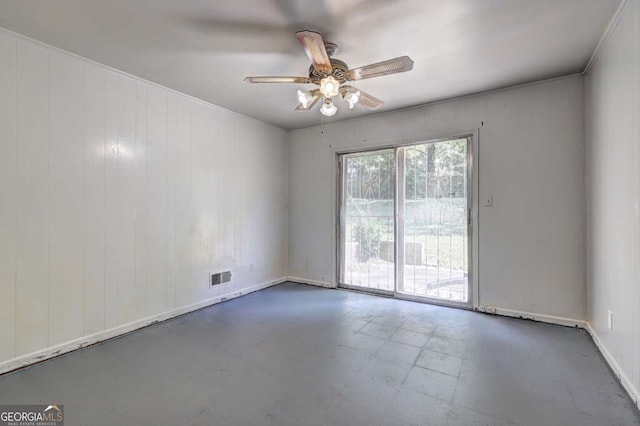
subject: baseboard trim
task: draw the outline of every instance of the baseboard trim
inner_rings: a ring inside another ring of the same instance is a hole
[[[328,282],[312,280],[298,277],[293,277],[291,276],[287,278],[288,281],[305,284],[321,287],[326,288],[334,289],[337,287],[331,283]]]
[[[23,355],[0,363],[0,375],[22,368],[98,343],[117,337],[150,325],[167,320],[213,305],[279,284],[288,280],[287,276],[222,295],[201,301],[176,309],[151,316],[77,339],[42,350]]]
[[[635,387],[629,378],[620,367],[615,359],[605,346],[597,333],[590,323],[586,321],[586,330],[589,334],[611,369],[631,398],[635,404],[638,410],[640,410],[640,392]]]
[[[522,319],[524,319],[570,327],[585,328],[586,324],[585,320],[578,320],[576,319],[536,313],[486,306],[487,305],[481,305],[476,308],[477,311],[492,314]]]
[[[563,317],[507,309],[492,307],[484,305],[481,305],[474,309],[481,312],[516,318],[525,319],[547,323],[565,326],[582,328],[586,328],[586,321]],[[333,289],[338,288],[331,283],[298,277],[290,276],[286,279],[292,282],[311,285],[326,288]]]

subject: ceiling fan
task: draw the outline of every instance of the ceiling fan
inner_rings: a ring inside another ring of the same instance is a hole
[[[324,116],[333,116],[338,111],[333,102],[333,98],[339,95],[349,104],[351,110],[357,103],[371,110],[375,110],[383,105],[383,101],[346,83],[381,76],[404,72],[412,70],[414,62],[408,56],[404,56],[353,69],[349,69],[346,63],[332,57],[337,50],[337,44],[324,42],[321,34],[311,31],[299,31],[296,35],[312,63],[309,69],[308,77],[270,76],[246,77],[245,81],[252,83],[285,83],[314,84],[320,87],[306,91],[298,90],[298,99],[300,103],[295,109],[299,111],[309,111],[320,99],[324,99],[320,111]]]

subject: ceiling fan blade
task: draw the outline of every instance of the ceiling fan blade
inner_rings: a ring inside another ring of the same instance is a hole
[[[412,70],[414,62],[407,56],[404,56],[392,59],[361,67],[353,69],[348,71],[347,76],[347,80],[359,80],[392,74],[404,72]]]
[[[295,109],[297,111],[308,111],[313,108],[314,105],[319,101],[322,96],[320,93],[316,93],[314,97],[309,103],[306,108],[300,103]]]
[[[312,63],[315,69],[320,72],[327,73],[331,72],[332,68],[330,60],[326,50],[324,41],[322,37],[319,33],[310,31],[301,31],[296,33],[297,38],[303,46],[307,55]]]
[[[359,104],[371,110],[376,110],[384,105],[384,101],[381,100],[367,93],[360,90],[360,94],[358,100],[358,104]]]
[[[246,82],[253,83],[299,83],[304,84],[311,83],[311,80],[307,77],[299,77],[277,76],[262,76],[258,77],[247,77],[243,80]]]

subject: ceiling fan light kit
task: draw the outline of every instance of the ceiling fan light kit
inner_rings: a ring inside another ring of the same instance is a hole
[[[339,94],[339,90],[340,82],[332,76],[327,76],[320,81],[320,91],[325,98],[331,98]]]
[[[367,93],[345,84],[348,81],[354,81],[392,74],[410,71],[414,63],[408,56],[404,56],[353,69],[349,69],[345,62],[331,57],[337,50],[337,45],[325,42],[319,33],[311,31],[299,31],[296,35],[312,63],[309,69],[309,77],[292,77],[274,76],[246,77],[244,81],[252,83],[283,83],[314,84],[319,86],[319,88],[307,91],[297,90],[299,104],[295,109],[299,111],[309,111],[322,98],[323,102],[320,112],[325,116],[334,116],[338,110],[332,99],[340,94],[343,100],[348,103],[350,110],[358,104],[368,109],[373,110],[380,108],[385,102]]]
[[[349,105],[349,109],[353,109],[355,105],[359,100],[360,95],[360,91],[349,86],[342,88],[341,92],[342,96],[342,97]],[[351,89],[353,90],[348,90]]]
[[[306,91],[304,92],[300,90],[297,91],[298,97],[298,99],[300,103],[305,109],[309,107],[309,106],[313,100],[314,96],[312,95],[311,91]]]
[[[325,100],[320,110],[321,114],[325,116],[330,117],[336,114],[337,110],[337,108],[334,104],[332,99],[328,98],[325,98]]]

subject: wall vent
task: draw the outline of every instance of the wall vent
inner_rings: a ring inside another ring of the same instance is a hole
[[[211,274],[210,279],[210,287],[230,282],[231,280],[231,275],[232,277],[231,271],[222,271],[224,272],[215,273]]]

